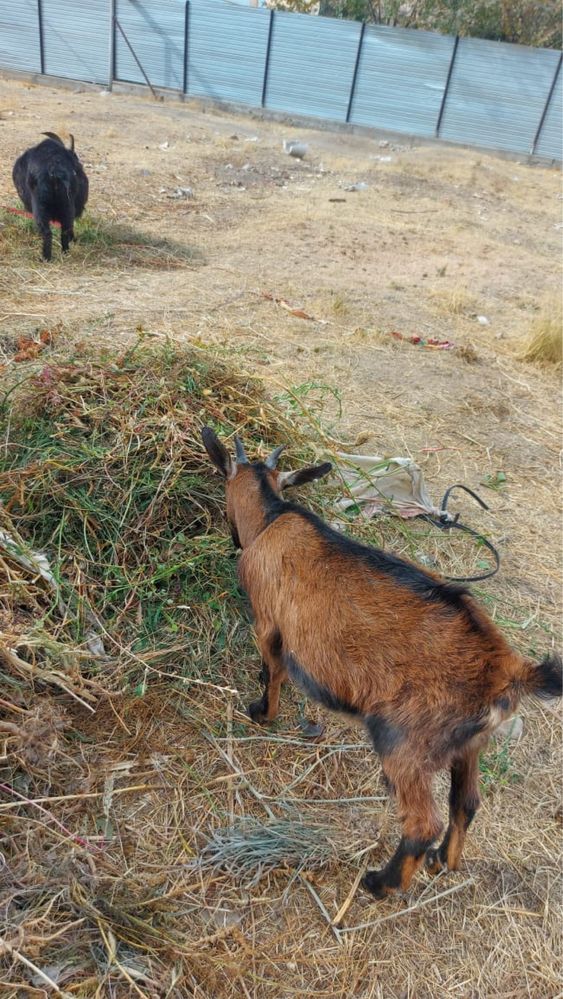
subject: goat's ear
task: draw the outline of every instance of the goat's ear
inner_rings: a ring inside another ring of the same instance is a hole
[[[212,429],[208,427],[203,427],[201,434],[204,446],[211,460],[225,478],[228,478],[232,473],[234,469],[234,463],[224,445],[221,443]]]
[[[280,473],[278,481],[279,488],[283,490],[289,487],[298,486],[325,476],[331,471],[333,465],[329,462],[325,462],[320,465],[305,467],[292,472],[284,472]]]

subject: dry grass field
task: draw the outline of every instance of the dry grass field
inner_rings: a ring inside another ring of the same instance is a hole
[[[8,998],[50,995],[107,999],[288,999],[306,996],[369,999],[554,999],[561,994],[561,733],[559,712],[529,701],[522,709],[522,738],[493,742],[482,758],[483,804],[468,839],[462,870],[433,879],[419,874],[407,896],[376,902],[354,886],[367,864],[379,867],[395,846],[399,827],[365,734],[287,691],[280,719],[270,731],[252,725],[242,707],[258,691],[257,659],[221,513],[221,489],[204,460],[197,432],[204,418],[242,433],[250,447],[289,440],[288,461],[345,449],[415,458],[436,503],[451,483],[464,482],[488,501],[488,513],[459,493],[450,506],[497,545],[503,562],[498,576],[472,587],[519,650],[536,656],[561,645],[560,403],[560,284],[561,198],[558,171],[468,150],[305,129],[129,95],[54,89],[0,79],[0,531],[47,554],[68,605],[61,610],[46,583],[5,546],[0,551],[0,992]],[[5,210],[18,204],[11,180],[12,161],[46,129],[73,135],[90,179],[90,201],[69,256],[45,265],[29,222]],[[422,556],[452,576],[475,571],[482,556],[469,539],[387,516],[350,529],[416,560]],[[334,490],[321,484],[302,495],[329,513]],[[326,724],[321,738],[308,739],[297,722],[301,712]],[[297,137],[309,144],[303,162],[284,155],[281,140]],[[449,351],[409,342],[412,336],[454,343]],[[350,902],[338,928],[331,924],[345,900]],[[438,788],[446,810],[446,780]]]

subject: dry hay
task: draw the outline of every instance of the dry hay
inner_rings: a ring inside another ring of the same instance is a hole
[[[550,366],[560,370],[563,360],[563,311],[560,303],[556,302],[550,311],[546,311],[531,324],[530,332],[526,343],[522,350],[521,355],[522,360],[534,363],[543,366]]]

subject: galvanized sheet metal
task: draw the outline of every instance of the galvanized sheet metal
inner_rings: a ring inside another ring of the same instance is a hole
[[[117,0],[117,17],[127,36],[151,83],[155,86],[183,90],[185,3],[181,0]],[[145,83],[143,76],[119,31],[116,31],[116,79],[128,82]]]
[[[41,72],[37,0],[0,0],[0,66],[9,69],[31,72]]]
[[[45,73],[88,82],[108,83],[108,64],[109,6],[107,0],[73,0],[72,5],[66,0],[42,0],[43,13],[45,65]]]
[[[276,11],[271,22],[270,12],[220,0],[189,0],[187,93],[254,106],[261,104],[269,26],[273,24],[265,104],[270,109],[340,121],[346,120],[361,29],[360,23]],[[440,126],[440,137],[467,144],[525,154],[531,151],[557,67],[559,52],[463,38],[457,48]],[[455,39],[426,32],[371,26],[365,29],[351,109],[350,122],[425,137],[435,133]],[[110,0],[43,0],[45,73],[106,84],[109,71]],[[117,16],[152,84],[181,91],[184,85],[185,0],[117,0]],[[0,0],[0,68],[41,72],[37,0]],[[562,159],[562,81],[560,75],[548,106],[535,150],[538,156]],[[118,30],[115,35],[116,79],[144,84],[144,77]]]
[[[454,44],[454,38],[427,32],[374,26],[366,27],[350,121],[354,123],[422,136],[434,136]]]
[[[274,16],[270,62],[265,104],[267,108],[344,122],[346,116],[361,26],[356,22],[277,12]]]
[[[562,72],[560,69],[557,81],[550,100],[535,151],[535,155],[561,160],[563,159],[563,85]]]
[[[448,91],[440,132],[440,138],[501,150],[524,152],[530,151],[553,78],[559,56],[556,50],[537,49],[477,39],[461,38],[459,44]]]
[[[215,99],[258,106],[261,102],[264,70],[270,19],[270,12],[240,6],[219,0],[210,3],[205,0],[191,0],[189,9],[188,46],[189,60],[187,82],[187,94],[205,96]]]

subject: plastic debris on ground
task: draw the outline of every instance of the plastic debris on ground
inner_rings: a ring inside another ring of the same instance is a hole
[[[178,187],[167,193],[167,197],[171,199],[192,199],[194,196],[193,189],[190,187]],[[165,192],[166,188],[161,190]]]
[[[321,320],[308,313],[302,308],[297,306],[293,306],[284,299],[275,296],[269,292],[263,292],[262,297],[267,300],[273,302],[283,308],[295,317],[319,323],[324,325],[328,324],[328,320]]]
[[[455,344],[449,340],[441,340],[432,337],[428,338],[417,335],[406,336],[398,331],[391,331],[391,336],[395,339],[402,341],[408,342],[414,345],[418,345],[426,348],[447,350],[455,348]]]
[[[300,159],[304,158],[308,151],[308,145],[302,142],[294,140],[283,140],[283,148],[287,155]]]

